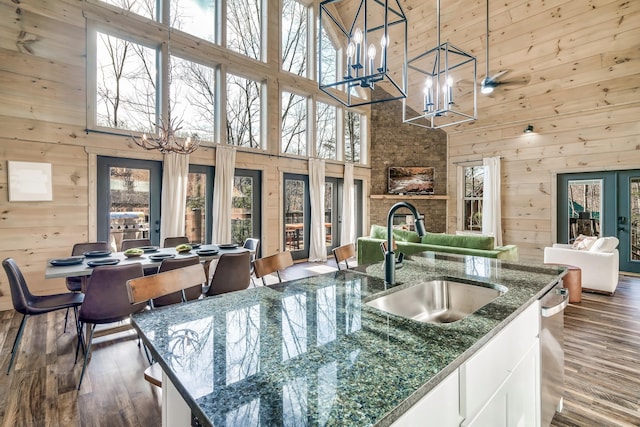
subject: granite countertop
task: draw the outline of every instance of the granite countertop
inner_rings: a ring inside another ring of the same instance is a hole
[[[259,287],[133,315],[133,324],[202,425],[244,426],[249,425],[389,425],[483,345],[510,321],[551,287],[565,271],[563,267],[521,264],[479,257],[426,253],[404,260],[404,267],[396,271],[396,286],[408,286],[419,281],[446,277],[507,286],[508,291],[475,313],[457,322],[446,324],[422,323],[390,315],[365,305],[374,295],[385,291],[382,263],[293,281],[270,287]]]

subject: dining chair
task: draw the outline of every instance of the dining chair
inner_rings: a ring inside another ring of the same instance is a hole
[[[256,258],[258,254],[260,243],[260,239],[254,238],[248,238],[244,241],[243,248],[247,249],[251,251],[250,260],[250,279],[253,284],[253,262]]]
[[[219,259],[209,287],[205,293],[206,297],[248,288],[250,281],[250,251],[222,254]]]
[[[163,244],[163,248],[168,248],[175,247],[181,244],[187,244],[189,243],[189,239],[185,236],[181,236],[177,237],[168,237],[164,239]]]
[[[191,285],[192,286],[182,286],[173,293],[160,295],[152,301],[153,306],[157,307],[169,305],[186,301],[198,299],[202,294],[202,285],[207,283],[206,277],[201,281]],[[201,264],[198,256],[194,256],[190,257],[177,259],[167,259],[163,260],[158,270],[158,274],[193,265],[200,265],[204,276],[204,269]],[[184,283],[179,283],[176,285],[184,285]],[[150,277],[158,276],[156,275],[148,276]]]
[[[293,261],[290,250],[269,256],[257,259],[253,262],[254,266],[254,272],[257,278],[262,278],[263,285],[267,285],[265,280],[265,276],[274,273],[276,273],[279,282],[283,282],[280,276],[280,270],[283,270],[293,265]]]
[[[91,351],[92,340],[96,325],[113,323],[127,319],[130,314],[143,310],[147,303],[130,304],[127,289],[127,281],[144,275],[141,263],[139,263],[95,267],[87,283],[84,301],[79,311],[80,330],[86,324],[90,325],[87,340],[84,346],[85,350],[83,366],[78,385],[78,391],[81,386]],[[82,339],[82,333],[76,349],[76,362]]]
[[[146,246],[151,246],[151,242],[150,239],[146,238],[141,238],[143,239],[128,239],[122,240],[121,245],[120,251],[123,252],[127,250],[127,249]]]
[[[170,269],[154,275],[147,276],[131,279],[127,281],[127,289],[129,301],[133,304],[148,302],[151,309],[160,306],[156,303],[164,298],[178,296],[179,300],[176,302],[182,302],[181,293],[188,289],[198,288],[200,293],[202,288],[202,284],[206,282],[205,272],[201,263],[197,262],[179,267],[175,267],[179,264],[173,263],[174,267]],[[162,371],[157,362],[151,364],[144,372],[144,377],[148,382],[162,388]],[[181,261],[192,259],[199,259],[196,257],[191,257]]]
[[[8,375],[15,359],[28,317],[65,309],[72,308],[76,316],[76,324],[78,319],[78,308],[83,302],[85,296],[81,293],[71,292],[59,294],[41,295],[33,295],[30,291],[22,273],[17,264],[12,258],[6,258],[2,263],[8,278],[13,307],[19,313],[23,315],[21,322],[12,347],[11,357],[8,366],[7,373]],[[77,324],[76,329],[78,333],[78,340],[80,340],[80,332]]]
[[[94,251],[109,251],[110,249],[108,243],[105,241],[99,241],[95,242],[91,242],[79,243],[74,244],[72,249],[71,256],[77,256],[82,255],[87,252]],[[66,280],[66,285],[69,291],[76,292],[82,292],[82,277],[68,277]]]
[[[344,261],[346,269],[350,268],[348,264],[348,259],[356,257],[355,245],[352,243],[348,243],[350,244],[343,245],[333,249],[332,251],[335,258],[338,270],[340,270],[340,262]]]

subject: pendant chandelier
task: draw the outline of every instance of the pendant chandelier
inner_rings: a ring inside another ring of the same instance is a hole
[[[429,128],[440,128],[475,120],[477,116],[476,89],[476,58],[448,42],[441,43],[440,24],[440,0],[437,0],[437,46],[407,61],[406,72],[406,78],[408,82],[408,95],[403,101],[403,122]]]
[[[147,150],[155,150],[159,151],[163,154],[171,153],[184,154],[190,154],[199,149],[200,141],[196,136],[183,138],[175,135],[181,128],[182,120],[171,119],[171,114],[169,109],[167,116],[167,120],[160,119],[160,124],[156,125],[158,132],[158,136],[148,136],[145,132],[142,137],[130,136],[135,144]]]
[[[407,56],[407,19],[398,0],[325,0],[320,3],[319,25],[321,33],[318,44],[318,67],[319,89],[349,108],[350,107],[404,98],[406,94],[406,87],[403,71]],[[377,86],[383,90],[375,98],[373,92]],[[335,55],[327,54],[336,51]]]

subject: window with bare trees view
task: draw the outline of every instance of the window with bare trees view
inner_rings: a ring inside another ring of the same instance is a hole
[[[218,58],[214,55],[205,56],[193,51],[193,41],[204,47],[224,41],[224,48],[256,60],[265,61],[263,18],[266,14],[267,1],[261,0],[104,0],[110,5],[127,10],[121,15],[125,23],[95,22],[88,26],[95,32],[95,100],[92,107],[93,117],[89,119],[88,128],[118,129],[127,133],[135,132],[156,133],[158,125],[171,119],[181,128],[175,133],[180,137],[196,136],[203,142],[228,144],[249,149],[267,150],[265,117],[273,117],[263,108],[276,108],[265,103],[269,79],[252,69],[239,69],[227,63],[235,58]],[[305,84],[295,85],[296,80],[313,78],[311,72],[317,72],[310,62],[318,36],[323,38],[322,51],[314,53],[323,63],[323,78],[335,78],[339,73],[339,48],[324,28],[315,28],[319,22],[310,2],[303,0],[283,0],[280,21],[281,48],[280,67],[275,73],[286,72],[296,93],[285,89],[280,94],[280,151],[285,154],[359,163],[363,161],[362,147],[364,115],[357,110],[348,110],[308,88]],[[136,15],[137,30],[127,34],[127,20]],[[224,94],[217,93],[218,86],[226,89]],[[218,16],[219,10],[226,10],[226,16]],[[218,34],[223,27],[226,34]],[[150,22],[145,30],[145,19]],[[308,128],[313,120],[316,126]],[[216,140],[222,134],[226,139]]]

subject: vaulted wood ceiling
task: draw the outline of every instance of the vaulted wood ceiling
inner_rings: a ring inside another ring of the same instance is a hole
[[[639,79],[637,62],[638,54],[638,7],[627,1],[594,0],[584,1],[560,0],[489,0],[489,65],[490,75],[502,70],[510,70],[498,80],[514,83],[498,86],[492,95],[478,95],[478,121],[454,127],[452,131],[465,129],[470,126],[481,127],[573,112],[577,109],[594,108],[610,103],[629,102],[632,95],[627,78],[632,78],[637,89]],[[480,82],[486,73],[486,46],[487,4],[485,0],[441,0],[441,42],[447,41],[477,57],[477,73],[478,93]],[[436,0],[399,0],[408,20],[408,58],[412,58],[437,45],[436,16]],[[348,9],[356,2],[345,2],[341,14],[348,16],[354,12]],[[390,58],[398,58],[397,46],[392,40]],[[410,79],[408,93],[422,92]],[[396,70],[402,69],[400,63],[390,63],[390,67]],[[629,61],[636,58],[635,67]]]

